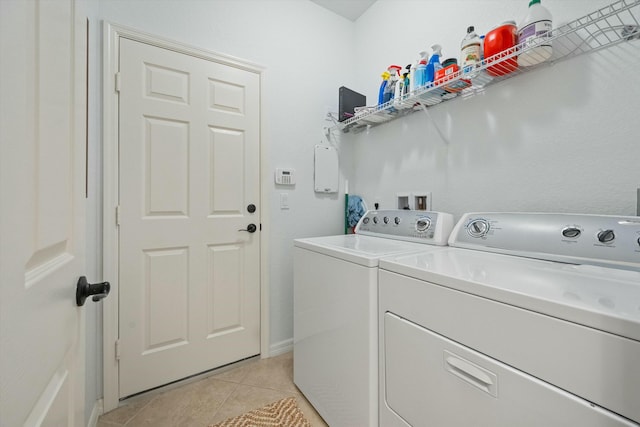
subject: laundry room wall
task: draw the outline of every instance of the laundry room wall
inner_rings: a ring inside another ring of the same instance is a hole
[[[640,185],[640,154],[639,133],[640,85],[637,74],[640,64],[640,39],[568,60],[489,86],[483,94],[466,99],[457,98],[429,108],[431,118],[421,111],[357,134],[343,134],[340,139],[354,148],[354,168],[350,175],[350,191],[361,194],[371,204],[377,200],[383,208],[396,208],[396,192],[432,191],[432,209],[453,213],[458,218],[466,211],[528,211],[636,215],[636,190]],[[507,1],[464,1],[436,0],[421,2],[399,0],[377,1],[356,23],[357,90],[374,100],[380,83],[380,74],[390,64],[406,65],[416,60],[418,52],[438,43],[443,46],[443,58],[459,57],[460,43],[469,25],[474,25],[480,35],[506,20],[520,21],[526,14],[529,0]],[[586,15],[611,3],[598,0],[542,0],[554,16],[554,27]],[[391,17],[403,16],[396,25]]]
[[[313,187],[314,145],[320,143],[334,145],[340,151],[341,169],[351,167],[348,152],[344,152],[334,136],[325,137],[322,129],[333,124],[325,119],[327,111],[337,112],[338,88],[343,85],[353,86],[355,65],[352,43],[355,28],[353,23],[307,0],[162,0],[87,0],[95,4],[90,13],[90,113],[89,177],[90,193],[88,220],[88,239],[94,239],[94,245],[88,245],[89,268],[95,280],[111,278],[102,276],[102,142],[102,22],[106,21],[214,52],[231,55],[265,67],[262,82],[262,106],[263,145],[267,152],[265,178],[270,197],[264,201],[263,211],[269,220],[269,246],[270,326],[271,349],[275,352],[288,349],[292,345],[293,329],[292,251],[294,238],[342,233],[344,193],[326,195],[316,194]],[[87,372],[87,390],[102,389],[101,311],[92,309],[88,334],[88,351],[93,372]],[[276,186],[273,177],[275,167],[296,168],[297,182],[295,186]],[[290,209],[280,210],[280,193],[288,193]],[[94,403],[88,394],[88,408]]]

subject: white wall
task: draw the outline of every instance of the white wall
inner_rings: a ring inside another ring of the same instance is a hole
[[[269,215],[270,311],[270,340],[272,345],[289,341],[293,335],[292,308],[292,239],[299,237],[342,233],[343,220],[343,195],[316,195],[313,191],[313,146],[322,140],[322,127],[332,124],[324,120],[327,108],[337,112],[338,86],[351,86],[354,80],[355,61],[350,42],[355,38],[353,23],[306,0],[87,0],[98,2],[91,12],[90,67],[90,196],[88,240],[95,240],[95,245],[88,247],[92,280],[102,280],[101,250],[102,204],[101,86],[102,54],[102,21],[107,21],[215,52],[231,55],[264,66],[262,93],[264,107],[262,121],[265,132],[263,143],[269,154],[266,175],[270,194],[262,209]],[[88,359],[101,355],[101,335],[90,337],[94,330],[101,327],[99,310],[91,307],[90,324],[88,328]],[[291,167],[297,170],[297,183],[295,187],[276,187],[273,181],[274,167]],[[88,400],[94,387],[102,388],[101,360],[95,373],[89,371],[87,380]],[[290,210],[279,210],[279,196],[282,191],[289,194]],[[341,149],[334,137],[331,142]],[[346,159],[346,168],[352,167]]]
[[[371,205],[377,198],[383,207],[396,207],[395,192],[422,190],[433,191],[433,209],[450,212],[457,216],[470,211],[517,211],[572,212],[629,215],[636,215],[636,188],[640,187],[640,122],[638,118],[640,91],[636,70],[640,68],[640,41],[636,40],[559,63],[488,87],[484,95],[442,103],[428,110],[448,141],[443,141],[426,115],[420,112],[356,135],[345,134],[341,141],[354,147],[354,169],[349,175],[351,192],[362,194]],[[444,58],[459,56],[459,45],[468,25],[474,25],[481,35],[506,19],[521,19],[526,13],[527,1],[434,1],[379,0],[356,22],[356,40],[358,84],[355,88],[372,99],[376,96],[381,72],[391,63],[408,64],[417,57],[417,52],[437,42],[444,46]],[[554,26],[578,18],[606,5],[607,1],[543,0],[554,16]],[[394,32],[381,30],[380,23],[388,20],[395,10],[412,11],[403,15],[401,44],[390,35]]]

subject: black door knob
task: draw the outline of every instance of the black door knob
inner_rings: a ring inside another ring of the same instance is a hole
[[[247,207],[247,211],[250,213],[254,213],[256,210],[256,206],[253,204],[249,204]]]
[[[245,231],[250,233],[254,233],[257,229],[256,225],[254,224],[249,224],[246,229],[240,229],[237,231]]]
[[[93,296],[92,300],[96,302],[104,298],[109,294],[110,290],[110,282],[105,282],[94,284],[89,284],[85,276],[81,276],[77,282],[76,297],[76,304],[79,306],[83,306],[87,297]]]

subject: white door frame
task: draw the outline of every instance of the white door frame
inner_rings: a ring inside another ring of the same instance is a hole
[[[119,310],[118,231],[116,224],[116,209],[119,200],[118,187],[118,128],[119,124],[118,95],[116,89],[116,74],[119,69],[119,39],[124,38],[230,66],[259,74],[260,78],[260,117],[264,117],[265,105],[262,90],[264,67],[230,56],[199,49],[143,32],[104,21],[103,37],[103,174],[104,207],[103,228],[103,276],[111,282],[111,296],[103,301],[103,326],[104,412],[109,411],[118,407],[119,399],[118,367],[115,344],[118,337],[118,314]],[[266,143],[263,122],[260,118],[260,220],[262,225],[260,252],[260,286],[261,292],[260,313],[260,349],[262,358],[269,357],[269,291],[267,254],[269,222],[268,191]]]

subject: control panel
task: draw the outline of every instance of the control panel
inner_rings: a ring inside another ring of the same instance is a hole
[[[448,243],[452,246],[579,264],[594,264],[636,270],[640,270],[640,217],[623,217],[596,215],[530,213],[466,213],[455,226]]]
[[[446,245],[454,223],[452,214],[439,212],[400,210],[373,210],[365,213],[356,226],[355,233],[361,234],[436,245]]]

